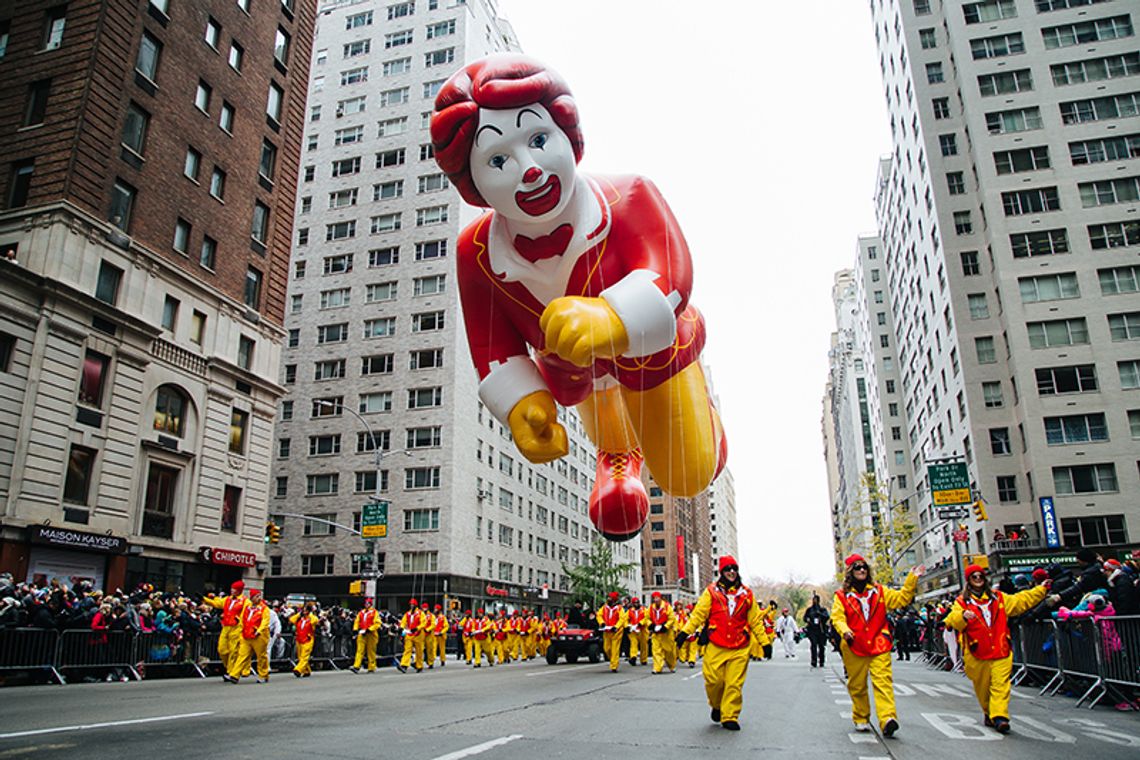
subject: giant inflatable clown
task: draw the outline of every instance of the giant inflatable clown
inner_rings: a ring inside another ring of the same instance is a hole
[[[671,495],[689,497],[703,491],[725,464],[726,441],[698,359],[706,337],[703,316],[688,302],[693,276],[688,246],[669,208],[653,183],[639,176],[589,176],[576,171],[584,147],[575,103],[562,78],[539,62],[521,55],[505,54],[486,57],[456,72],[439,91],[430,126],[437,161],[468,204],[492,209],[460,233],[457,268],[464,319],[483,403],[511,432],[518,450],[532,463],[546,463],[568,452],[567,433],[557,419],[557,405],[576,405],[599,456],[588,513],[599,532],[612,541],[626,540],[638,534],[648,514],[648,497],[639,475],[644,461],[660,486]]]

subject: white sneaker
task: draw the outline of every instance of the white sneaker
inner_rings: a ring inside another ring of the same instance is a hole
[[[871,732],[871,727],[869,723],[855,723],[854,726],[856,732],[863,733],[867,733]]]

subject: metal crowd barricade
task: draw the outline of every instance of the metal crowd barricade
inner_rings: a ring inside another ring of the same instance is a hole
[[[929,669],[948,670],[947,665],[952,661],[949,652],[944,636],[944,629],[937,626],[929,626],[926,630],[926,634],[923,643],[923,655]]]
[[[294,633],[284,633],[275,641],[271,640],[269,656],[270,660],[270,670],[276,670],[280,671],[291,670],[296,667]]]
[[[194,671],[200,677],[205,677],[205,673],[197,662],[197,639],[169,633],[155,631],[139,634],[136,641],[137,661],[145,668],[179,667]]]
[[[1140,616],[1106,617],[1097,622],[1097,633],[1100,644],[1100,652],[1101,676],[1105,684],[1111,687],[1125,687],[1140,691]]]
[[[208,676],[208,671],[212,668],[222,669],[223,665],[221,656],[218,651],[218,646],[221,635],[219,632],[201,634],[197,639],[195,657],[195,663],[199,671],[204,677]]]
[[[33,628],[0,629],[0,671],[9,670],[13,671],[46,670],[61,684],[67,683],[56,667],[56,656],[60,635],[58,631]]]
[[[1056,625],[1051,619],[1040,621],[1022,621],[1020,642],[1022,655],[1023,669],[1019,673],[1020,678],[1013,683],[1020,683],[1031,676],[1043,684],[1039,695],[1054,694],[1064,681],[1062,655],[1057,646]]]
[[[1010,635],[1010,643],[1012,658],[1012,676],[1011,681],[1015,684],[1024,678],[1027,671],[1022,650],[1021,639],[1022,638],[1020,621],[1010,621],[1009,625]]]
[[[1095,705],[1104,695],[1105,691],[1099,672],[1096,639],[1096,630],[1093,621],[1088,618],[1074,618],[1056,624],[1056,639],[1063,665],[1062,669],[1063,679],[1062,683],[1067,682],[1075,689],[1086,689],[1075,705],[1080,706],[1086,699],[1093,698],[1090,707]],[[1053,694],[1061,687],[1060,683],[1054,690]]]
[[[58,644],[55,655],[55,666],[61,671],[104,670],[112,673],[119,672],[129,673],[135,680],[142,680],[135,666],[140,661],[137,655],[136,636],[132,631],[117,631],[65,630],[59,634]]]

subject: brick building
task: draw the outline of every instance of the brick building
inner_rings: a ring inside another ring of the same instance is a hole
[[[92,579],[97,585],[126,586],[145,580],[162,587],[198,590],[220,586],[241,575],[256,576],[263,545],[273,418],[282,388],[277,384],[297,172],[315,9],[313,1],[74,0],[68,3],[5,3],[0,12],[0,243],[0,428],[0,566],[22,578]]]

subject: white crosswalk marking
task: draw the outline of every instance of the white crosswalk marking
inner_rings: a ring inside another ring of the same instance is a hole
[[[914,683],[913,688],[931,697],[948,696],[972,698],[974,696],[964,689],[953,685],[945,684],[922,684]]]
[[[852,733],[847,735],[853,744],[877,743],[878,739],[874,734],[866,733]]]
[[[1077,742],[1075,737],[1034,719],[1022,716],[1016,716],[1014,721],[1016,734],[1022,734],[1034,739],[1047,742],[1071,744]]]
[[[976,717],[970,715],[951,713],[922,713],[923,717],[937,730],[950,739],[960,739],[986,741],[1002,740],[1002,735],[985,728]]]

